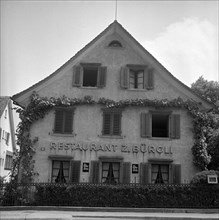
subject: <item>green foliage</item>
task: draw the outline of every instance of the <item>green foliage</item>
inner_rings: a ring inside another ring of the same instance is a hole
[[[207,180],[207,176],[210,175],[217,175],[219,179],[219,171],[211,170],[206,170],[201,172],[200,172],[195,175],[191,181],[191,184],[193,184],[197,185],[204,184],[204,185],[208,184]]]
[[[99,185],[93,184],[84,185],[59,185],[39,186],[35,195],[35,205],[50,206],[60,205],[92,207],[133,207],[137,208],[160,207],[182,208],[187,207],[199,208],[202,207],[215,208],[219,207],[219,187],[209,186],[201,187],[203,186],[183,185],[138,185],[134,186],[128,185]]]
[[[213,103],[217,104],[218,103],[219,105],[219,83],[215,81],[209,81],[204,79],[202,75],[196,82],[191,85],[191,89],[198,94],[207,100]]]

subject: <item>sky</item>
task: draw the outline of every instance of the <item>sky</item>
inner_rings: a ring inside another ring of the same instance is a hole
[[[219,0],[185,1],[143,1],[127,1],[117,0],[117,8],[116,5],[116,0],[110,1],[49,1],[42,0],[34,1],[28,0],[22,1],[4,0],[0,0],[1,6],[1,36],[0,91],[0,96],[11,96],[20,92],[28,88],[51,74],[66,62],[112,23],[115,19],[147,50],[168,70],[177,78],[185,84],[189,86],[201,76],[210,81],[219,81],[219,47],[218,43],[219,37]]]

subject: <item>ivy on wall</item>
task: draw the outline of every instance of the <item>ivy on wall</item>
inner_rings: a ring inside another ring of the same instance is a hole
[[[40,97],[35,91],[31,96],[29,105],[24,109],[19,108],[17,111],[19,113],[21,121],[18,126],[17,131],[17,143],[20,147],[20,151],[15,155],[12,172],[12,179],[17,179],[18,173],[18,169],[21,176],[21,181],[31,181],[32,177],[38,174],[34,172],[34,162],[32,159],[35,152],[35,144],[38,140],[36,138],[30,137],[30,128],[33,123],[38,120],[43,118],[49,111],[56,107],[64,107],[80,105],[92,105],[97,104],[105,106],[107,108],[123,108],[132,106],[135,107],[142,107],[167,108],[180,108],[187,109],[193,119],[194,135],[195,142],[192,148],[194,159],[195,165],[205,170],[211,158],[208,154],[207,149],[206,137],[207,129],[211,129],[212,122],[207,113],[201,112],[199,108],[199,104],[195,103],[190,100],[185,101],[180,98],[175,99],[171,100],[164,99],[160,100],[154,99],[155,100],[143,99],[127,99],[118,101],[114,101],[110,99],[102,98],[96,101],[90,96],[86,96],[83,98],[69,98],[65,96],[58,98],[54,98]]]

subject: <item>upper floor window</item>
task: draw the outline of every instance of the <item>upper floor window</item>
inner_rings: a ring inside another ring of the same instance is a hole
[[[73,130],[73,119],[74,109],[72,108],[57,108],[55,111],[55,120],[54,129],[54,133],[67,134],[72,134]]]
[[[106,83],[106,74],[107,68],[98,63],[82,63],[79,65],[77,65],[73,67],[73,86],[80,87],[96,87],[100,88],[105,87]]]
[[[121,79],[120,84],[121,82],[121,87],[125,89],[153,89],[154,87],[154,74],[153,69],[146,67],[148,66],[142,65],[127,65],[126,67],[122,67],[121,70]]]
[[[176,114],[171,114],[171,112],[163,112],[151,111],[153,112],[146,113],[142,113],[141,116],[141,137],[145,137],[152,138],[150,137],[161,138],[168,138],[179,139],[180,137],[180,115]]]
[[[104,109],[103,112],[103,126],[102,135],[116,136],[120,136],[121,134],[121,114],[122,116],[121,110],[117,109],[113,110],[109,109]]]
[[[110,42],[108,46],[111,47],[122,47],[121,41],[120,43],[118,40],[114,40]]]

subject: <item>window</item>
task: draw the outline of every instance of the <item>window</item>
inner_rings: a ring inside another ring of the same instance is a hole
[[[102,135],[109,135],[114,136],[112,135],[119,136],[121,135],[121,110],[117,109],[113,110],[107,109],[105,110],[103,110],[103,126]]]
[[[69,181],[69,173],[70,163],[69,161],[65,161],[53,160],[52,163],[52,182],[59,183],[68,183]]]
[[[154,184],[168,184],[169,182],[169,165],[163,164],[152,164],[151,173],[151,183]]]
[[[98,63],[81,63],[81,65],[77,65],[73,67],[73,86],[78,87],[96,87],[100,88],[105,87],[106,83],[106,74],[107,68]]]
[[[73,130],[72,128],[73,126],[73,117],[74,109],[72,108],[57,108],[55,111],[55,118],[54,133],[68,134],[72,134]]]
[[[8,170],[10,170],[12,167],[13,156],[6,153],[5,165],[5,169]]]
[[[91,165],[90,180],[91,183],[105,183],[112,184],[123,183],[127,183],[129,184],[131,180],[130,175],[131,177],[131,163],[129,162],[123,162],[123,158],[121,157],[115,157],[109,158],[104,156],[100,156],[102,157],[99,157],[99,161],[91,161]]]
[[[152,114],[152,137],[169,137],[169,115],[163,114]]]
[[[145,89],[149,90],[154,88],[154,73],[152,68],[148,68],[148,66],[144,65],[127,65],[126,67],[122,67],[121,70],[121,77],[120,82],[121,84],[121,88],[126,89]]]
[[[166,159],[162,159],[164,160],[156,159],[149,159],[148,163],[141,163],[140,166],[140,182],[143,184],[180,184],[181,182],[181,165],[179,164],[175,164],[171,163],[174,161]]]
[[[143,89],[144,87],[144,70],[138,70],[130,69],[129,82],[129,88],[136,89]]]
[[[110,42],[108,46],[111,47],[122,47],[122,45],[119,41],[115,40],[114,40]]]
[[[102,175],[101,182],[104,183],[115,184],[121,182],[119,181],[120,173],[120,163],[118,162],[102,162]]]
[[[180,115],[176,114],[171,114],[171,112],[151,111],[153,112],[146,113],[142,113],[141,116],[141,137],[145,137],[152,138],[150,137],[161,138],[166,138],[179,139],[180,137]]]

